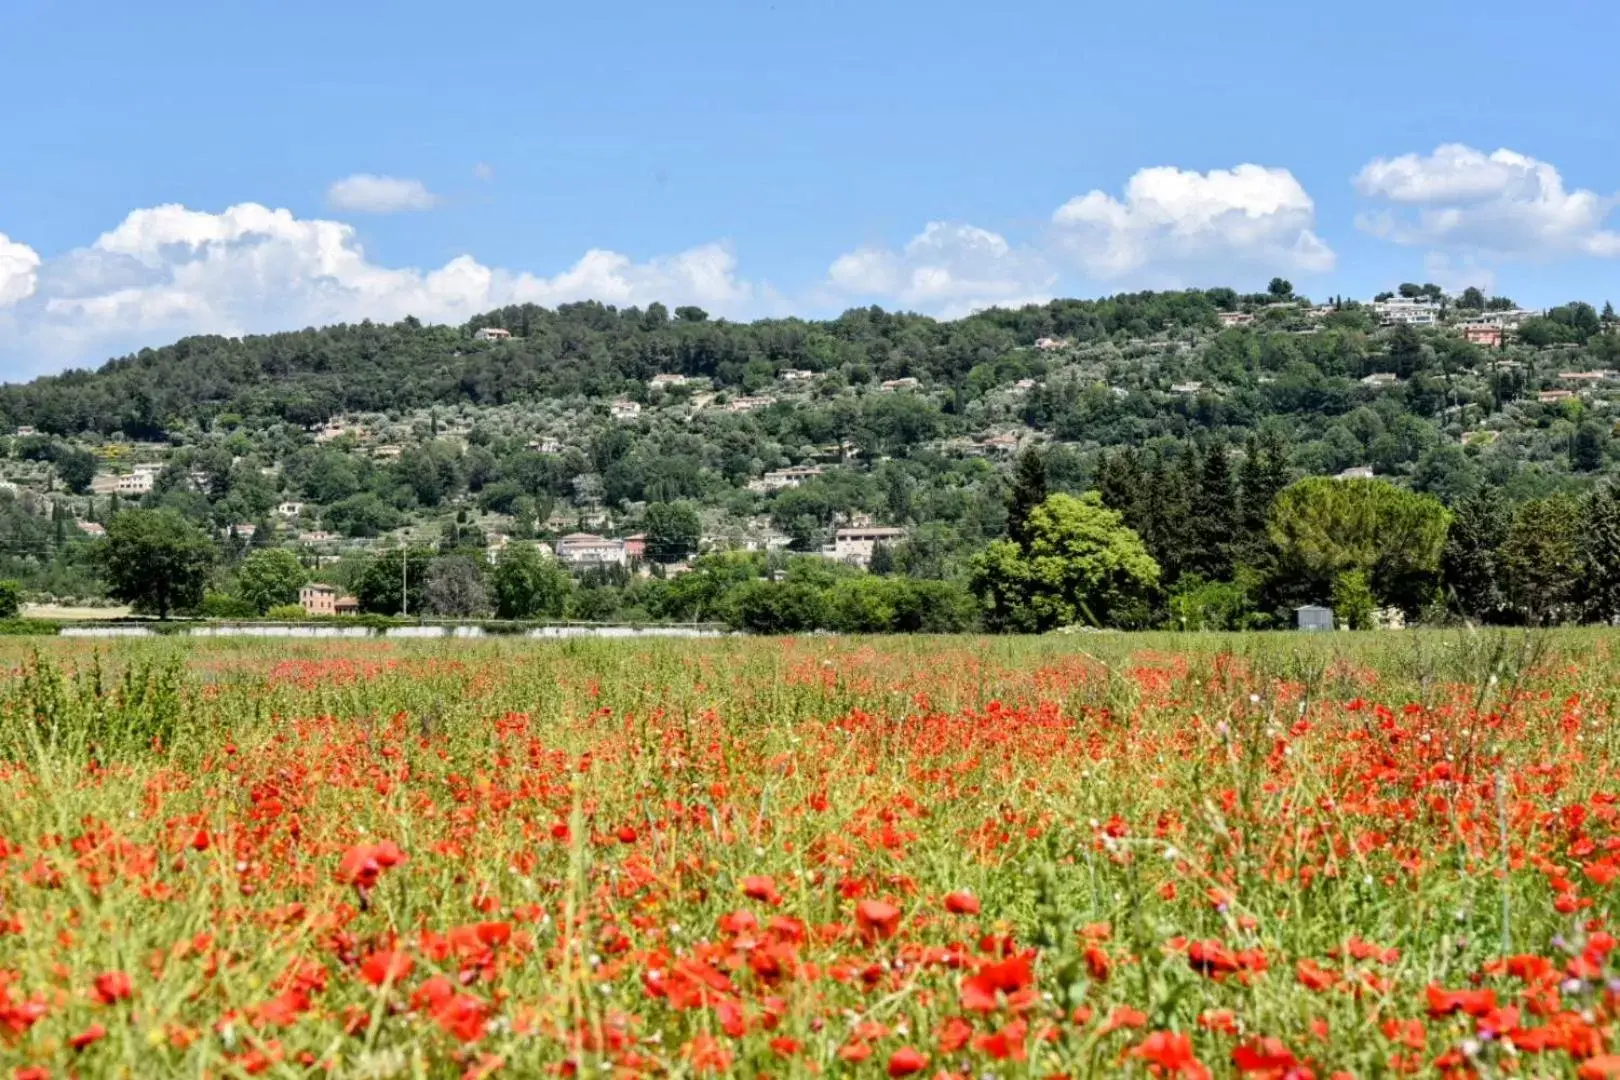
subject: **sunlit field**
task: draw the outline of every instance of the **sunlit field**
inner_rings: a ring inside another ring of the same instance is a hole
[[[1269,1077],[1423,1075],[1620,1076],[1620,980],[1610,957],[1620,849],[1614,703],[1620,668],[1612,633],[1495,634],[1296,635],[578,643],[4,643],[0,726],[0,1056],[17,1077],[837,1075]]]

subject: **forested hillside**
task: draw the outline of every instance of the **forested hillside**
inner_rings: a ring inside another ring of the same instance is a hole
[[[0,532],[10,572],[38,591],[89,594],[105,586],[76,545],[129,506],[173,510],[220,546],[225,590],[242,546],[289,547],[315,572],[353,590],[378,553],[408,545],[496,557],[506,542],[555,541],[581,529],[632,541],[622,556],[574,575],[579,589],[612,589],[570,610],[582,616],[692,617],[638,595],[635,564],[678,572],[702,552],[751,551],[765,580],[780,579],[787,552],[823,553],[886,577],[979,586],[989,622],[1038,629],[1030,615],[997,615],[978,555],[1026,526],[1011,480],[1015,460],[1039,457],[1042,493],[1094,491],[1156,564],[1153,586],[1138,602],[1115,604],[1115,623],[1283,621],[1290,605],[1368,590],[1376,606],[1531,618],[1503,580],[1489,583],[1490,602],[1448,601],[1437,554],[1458,521],[1485,513],[1505,531],[1523,506],[1582,499],[1612,471],[1620,337],[1611,310],[1582,303],[1523,313],[1509,300],[1409,284],[1373,303],[1310,303],[1277,280],[1264,295],[1226,289],[1133,294],[986,312],[953,322],[861,308],[829,321],[721,322],[694,308],[617,310],[598,304],[498,309],[458,327],[367,323],[240,339],[197,337],[83,370],[0,388],[0,419],[10,431]],[[1425,499],[1442,514],[1421,543],[1435,555],[1400,567],[1293,550],[1273,519],[1278,494],[1303,477],[1344,475]],[[1065,506],[1060,529],[1088,512]],[[862,541],[850,529],[893,529]]]

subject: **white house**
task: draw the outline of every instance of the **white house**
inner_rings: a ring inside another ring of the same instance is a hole
[[[297,501],[285,501],[278,504],[276,511],[279,516],[290,519],[298,517],[302,514],[304,507],[304,503]]]
[[[813,378],[814,374],[812,371],[801,369],[785,369],[780,373],[780,377],[783,381],[792,382],[807,381]]]
[[[915,390],[920,387],[920,381],[913,377],[903,377],[882,382],[879,387],[885,392],[908,391]]]
[[[1360,380],[1363,385],[1376,388],[1381,388],[1396,385],[1400,380],[1395,374],[1387,372],[1375,372],[1364,377]]]
[[[509,340],[512,336],[511,332],[505,329],[496,327],[484,327],[476,331],[473,336],[475,340],[485,342],[499,342]]]
[[[584,567],[627,564],[627,556],[623,541],[610,539],[594,534],[582,533],[572,533],[558,539],[556,546],[556,558],[572,567]]]
[[[1440,314],[1440,306],[1427,298],[1409,298],[1396,296],[1382,301],[1372,301],[1371,306],[1381,325],[1387,326],[1401,324],[1416,326],[1437,326]]]
[[[617,400],[610,405],[610,414],[615,419],[625,420],[639,417],[641,410],[641,405],[635,401],[627,400]]]
[[[864,526],[838,529],[835,534],[835,541],[831,549],[824,549],[824,554],[841,561],[864,567],[869,565],[875,547],[879,544],[894,544],[905,538],[905,530],[896,526]]]
[[[137,471],[118,477],[113,492],[121,496],[134,495],[144,495],[153,491],[156,477],[156,472]]]
[[[775,404],[774,397],[762,395],[760,396],[740,396],[732,399],[726,406],[727,411],[736,413],[751,411],[755,409],[762,408]]]
[[[765,472],[759,480],[753,481],[748,485],[750,490],[766,492],[798,487],[805,481],[823,475],[825,470],[819,466],[809,466],[799,465]]]
[[[676,373],[661,373],[653,376],[649,382],[649,386],[654,389],[684,386],[689,380],[685,375]]]
[[[1374,478],[1373,467],[1364,465],[1347,468],[1334,477],[1339,480],[1370,479]]]

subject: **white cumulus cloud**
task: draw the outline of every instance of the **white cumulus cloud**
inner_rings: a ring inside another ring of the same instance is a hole
[[[1356,220],[1362,230],[1400,244],[1429,247],[1434,252],[1488,260],[1541,259],[1580,255],[1604,257],[1620,256],[1620,235],[1604,225],[1620,199],[1585,189],[1568,190],[1557,167],[1506,148],[1489,153],[1461,144],[1445,144],[1429,155],[1410,154],[1370,161],[1354,179],[1357,191],[1374,204]]]
[[[1002,235],[969,224],[930,222],[899,251],[876,247],[863,247],[838,257],[828,270],[828,286],[841,296],[883,300],[917,311],[953,319],[990,306],[1013,307],[1049,300],[1057,279],[1039,253],[1013,247]]]
[[[1314,202],[1296,178],[1287,170],[1245,163],[1229,170],[1217,169],[1204,173],[1167,166],[1141,169],[1128,180],[1121,199],[1097,189],[1068,201],[1053,214],[1056,245],[1089,277],[1102,281],[1135,280],[1146,284],[1173,285],[1230,280],[1241,272],[1318,273],[1333,269],[1336,255],[1314,232]]]
[[[16,303],[32,295],[36,287],[40,257],[31,247],[12,240],[0,232],[0,307]]]
[[[431,209],[438,200],[421,181],[362,173],[358,173],[336,181],[328,188],[327,204],[336,211],[383,214]]]
[[[0,298],[10,297],[0,340],[0,377],[16,378],[69,365],[93,365],[111,355],[201,332],[238,335],[361,320],[394,321],[410,315],[429,322],[456,322],[501,305],[530,302],[547,306],[588,299],[615,305],[695,304],[721,315],[747,315],[767,293],[739,276],[736,256],[718,242],[642,261],[610,250],[589,250],[571,266],[550,276],[486,266],[467,254],[431,269],[382,266],[367,257],[352,227],[340,221],[298,218],[289,211],[246,202],[215,213],[169,205],[137,210],[87,246],[43,262],[24,246],[0,240]]]

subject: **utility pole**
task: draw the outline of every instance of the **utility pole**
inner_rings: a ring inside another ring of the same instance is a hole
[[[401,612],[402,617],[408,616],[408,547],[403,537],[402,540],[401,552],[402,558],[402,579]]]

